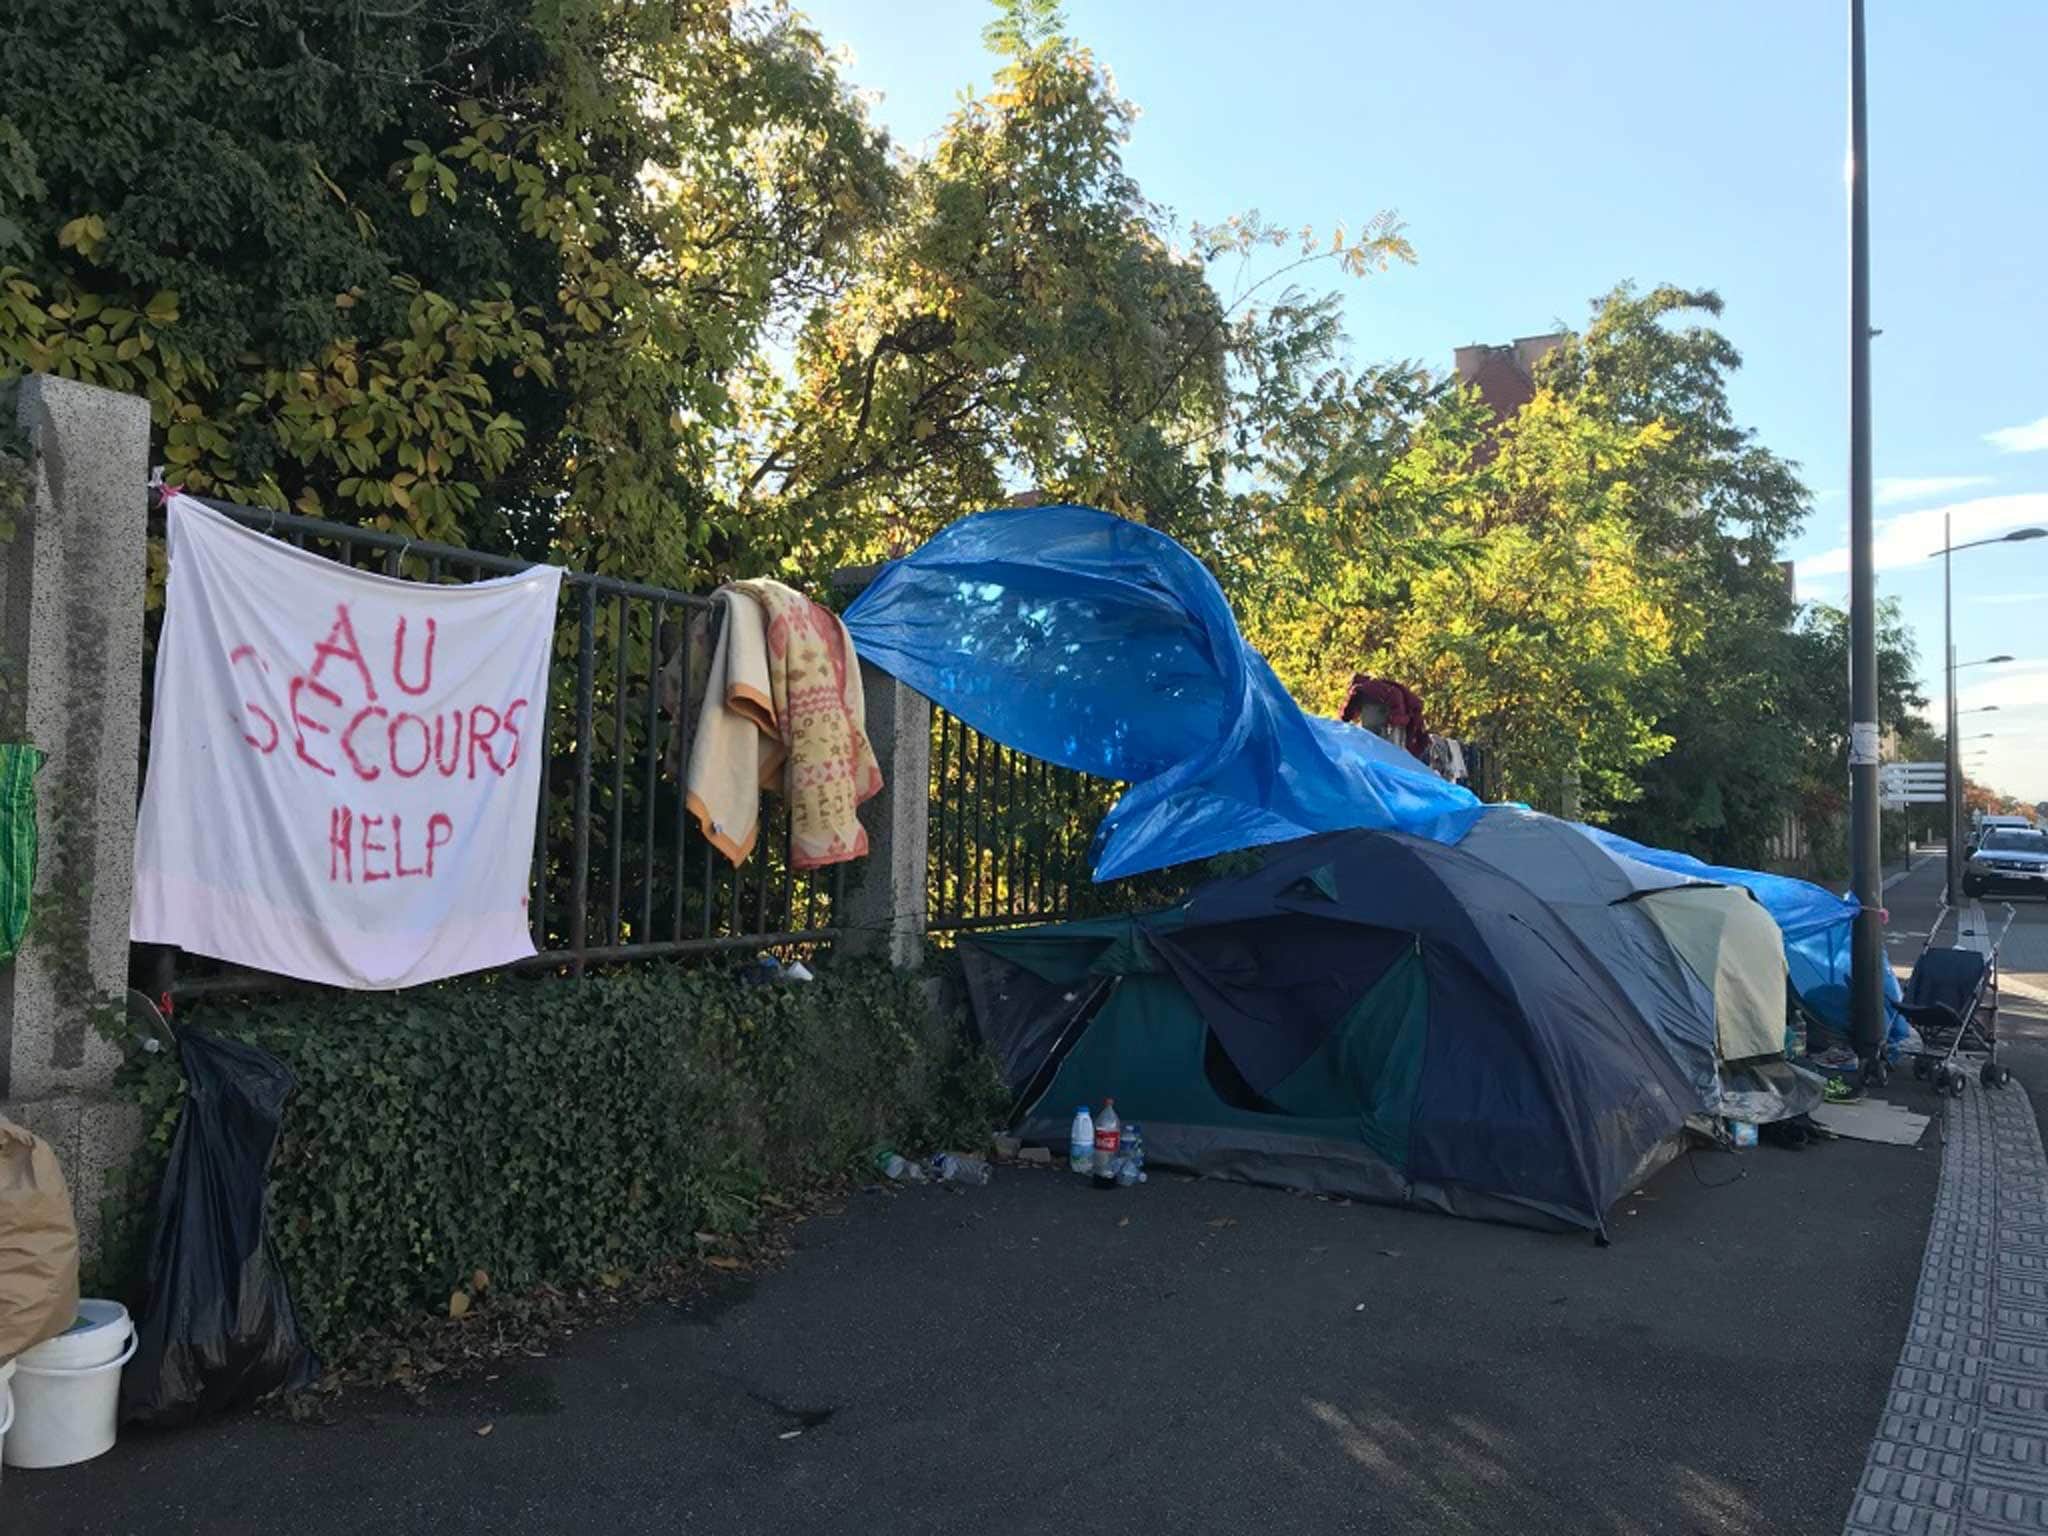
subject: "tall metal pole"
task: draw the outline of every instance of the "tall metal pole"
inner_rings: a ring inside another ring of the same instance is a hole
[[[1875,590],[1872,517],[1868,190],[1864,0],[1850,0],[1850,351],[1851,743],[1850,750],[1852,887],[1860,906],[1852,937],[1851,1024],[1857,1054],[1867,1060],[1877,1057],[1883,1045],[1880,819],[1878,801],[1878,697],[1875,634]]]
[[[1962,819],[1962,791],[1959,768],[1956,656],[1952,634],[1952,518],[1944,513],[1944,642],[1946,737],[1945,775],[1947,823],[1945,856],[1947,901],[1952,908],[1958,906],[1961,883],[1960,831]]]

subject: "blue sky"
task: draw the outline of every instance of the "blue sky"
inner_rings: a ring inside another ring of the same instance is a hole
[[[1802,595],[1841,602],[1846,589],[1845,8],[1841,3],[1727,0],[1711,6],[1563,0],[1544,3],[1354,0],[1067,0],[1068,19],[1142,111],[1126,160],[1148,194],[1186,219],[1211,221],[1251,208],[1284,225],[1350,223],[1391,208],[1404,220],[1420,262],[1346,287],[1351,351],[1358,360],[1410,358],[1445,369],[1457,344],[1502,341],[1583,320],[1589,300],[1622,279],[1716,287],[1728,303],[1723,327],[1745,355],[1734,403],[1768,446],[1801,463],[1817,507],[1796,555]],[[2037,166],[2047,113],[2048,7],[2037,0],[1872,0],[1870,50],[1875,435],[1881,592],[1900,597],[1919,638],[1925,692],[1938,695],[1940,626],[1941,509],[1953,511],[1958,541],[2048,521],[2048,207]],[[1991,730],[1981,776],[2009,792],[2048,801],[2048,540],[1957,556],[1957,646],[1963,661],[2008,651],[2019,663],[1964,672],[1964,704],[1999,708],[1965,720],[1965,736]],[[900,142],[921,145],[940,129],[964,88],[985,85],[990,64],[978,38],[989,11],[972,0],[796,0],[829,41],[851,50],[847,71]]]

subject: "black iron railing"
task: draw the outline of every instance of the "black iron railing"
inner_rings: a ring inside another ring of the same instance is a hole
[[[1026,756],[987,738],[944,710],[934,710],[929,842],[928,926],[935,933],[1063,919],[1093,911],[1088,852],[1098,822],[1120,792],[1120,786]]]
[[[530,908],[536,956],[519,967],[579,972],[587,966],[720,952],[815,945],[835,937],[845,867],[798,871],[789,860],[788,806],[780,796],[764,796],[760,839],[749,861],[734,867],[703,837],[686,805],[685,771],[722,606],[704,596],[598,575],[569,571],[562,585],[540,740],[544,743]],[[353,567],[412,581],[454,583],[524,572],[531,562],[278,512],[208,500],[207,504],[246,526]],[[254,979],[190,957],[180,957],[178,995],[249,989]]]
[[[1090,850],[1099,823],[1126,787],[1029,757],[981,735],[956,717],[934,708],[927,918],[933,934],[1153,910],[1179,903],[1208,878],[1258,863],[1258,850],[1156,870],[1102,885],[1092,879]],[[1466,744],[1469,782],[1482,799],[1499,799],[1499,760],[1491,749]]]

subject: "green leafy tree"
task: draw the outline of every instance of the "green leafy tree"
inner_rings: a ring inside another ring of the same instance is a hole
[[[1840,699],[1817,714],[1794,625],[1796,611],[1777,552],[1802,526],[1810,501],[1794,466],[1759,444],[1755,432],[1737,422],[1726,391],[1741,355],[1711,323],[1724,309],[1717,293],[1665,285],[1642,292],[1625,283],[1595,302],[1592,321],[1540,366],[1541,381],[1594,415],[1622,427],[1660,426],[1660,440],[1635,464],[1631,516],[1643,554],[1659,566],[1670,598],[1676,660],[1654,712],[1675,749],[1643,765],[1635,780],[1641,797],[1619,816],[1620,827],[1638,838],[1737,864],[1761,863],[1768,838],[1788,813],[1798,810],[1811,751],[1825,722],[1841,715]]]
[[[1651,711],[1672,656],[1671,595],[1642,551],[1634,516],[1636,467],[1666,441],[1660,424],[1629,428],[1601,420],[1547,389],[1508,422],[1495,426],[1473,396],[1439,389],[1420,401],[1375,400],[1362,419],[1386,422],[1389,405],[1419,404],[1419,413],[1379,434],[1386,460],[1321,504],[1328,540],[1305,539],[1277,561],[1282,573],[1252,629],[1283,677],[1309,707],[1332,713],[1354,667],[1402,679],[1421,692],[1433,725],[1448,734],[1502,745],[1508,795],[1556,809],[1571,776],[1593,810],[1629,799],[1634,768],[1668,746]],[[1356,551],[1370,542],[1374,553],[1319,571],[1318,547]],[[1349,454],[1361,433],[1341,430],[1333,439]],[[1316,577],[1291,590],[1284,577],[1312,572]]]
[[[1847,872],[1848,769],[1847,686],[1849,662],[1849,623],[1844,610],[1809,603],[1786,633],[1768,727],[1758,734],[1784,753],[1787,808],[1804,819],[1817,871],[1828,876]],[[1916,712],[1928,702],[1916,691],[1917,655],[1912,633],[1894,600],[1886,599],[1878,610],[1877,637],[1880,724],[1914,738],[1927,732]]]
[[[880,144],[813,35],[778,5],[701,0],[427,0],[411,6],[255,0],[228,10],[190,0],[52,0],[10,9],[0,31],[14,90],[0,140],[0,369],[43,369],[148,394],[172,475],[201,490],[491,547],[546,550],[647,577],[680,579],[730,537],[703,487],[734,410],[728,386],[779,313],[837,273],[855,232],[894,185]]]
[[[1267,432],[1286,419],[1337,337],[1331,302],[1292,287],[1292,274],[1319,263],[1362,274],[1408,253],[1394,223],[1381,216],[1354,236],[1280,232],[1253,216],[1180,232],[1127,173],[1122,154],[1135,114],[1090,52],[1066,34],[1055,5],[1017,0],[1001,6],[986,36],[998,59],[992,90],[964,101],[928,157],[908,164],[897,215],[864,231],[853,283],[822,296],[805,317],[789,364],[764,355],[741,389],[748,416],[723,483],[761,553],[815,565],[906,547],[962,513],[1000,502],[1019,486],[1137,518],[1180,537],[1233,580],[1267,501],[1254,493]],[[1233,263],[1256,271],[1227,297],[1213,275]]]

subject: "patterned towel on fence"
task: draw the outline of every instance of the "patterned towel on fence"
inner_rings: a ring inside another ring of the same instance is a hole
[[[759,580],[733,584],[718,592],[724,613],[687,770],[688,804],[708,840],[735,864],[747,860],[758,838],[760,789],[781,786],[791,810],[791,864],[810,869],[865,856],[869,844],[856,807],[882,789],[882,775],[864,730],[864,699],[854,647],[838,617],[779,582]]]
[[[30,744],[0,745],[0,964],[13,960],[27,926],[38,855],[38,840],[34,780],[45,760],[45,753]]]

